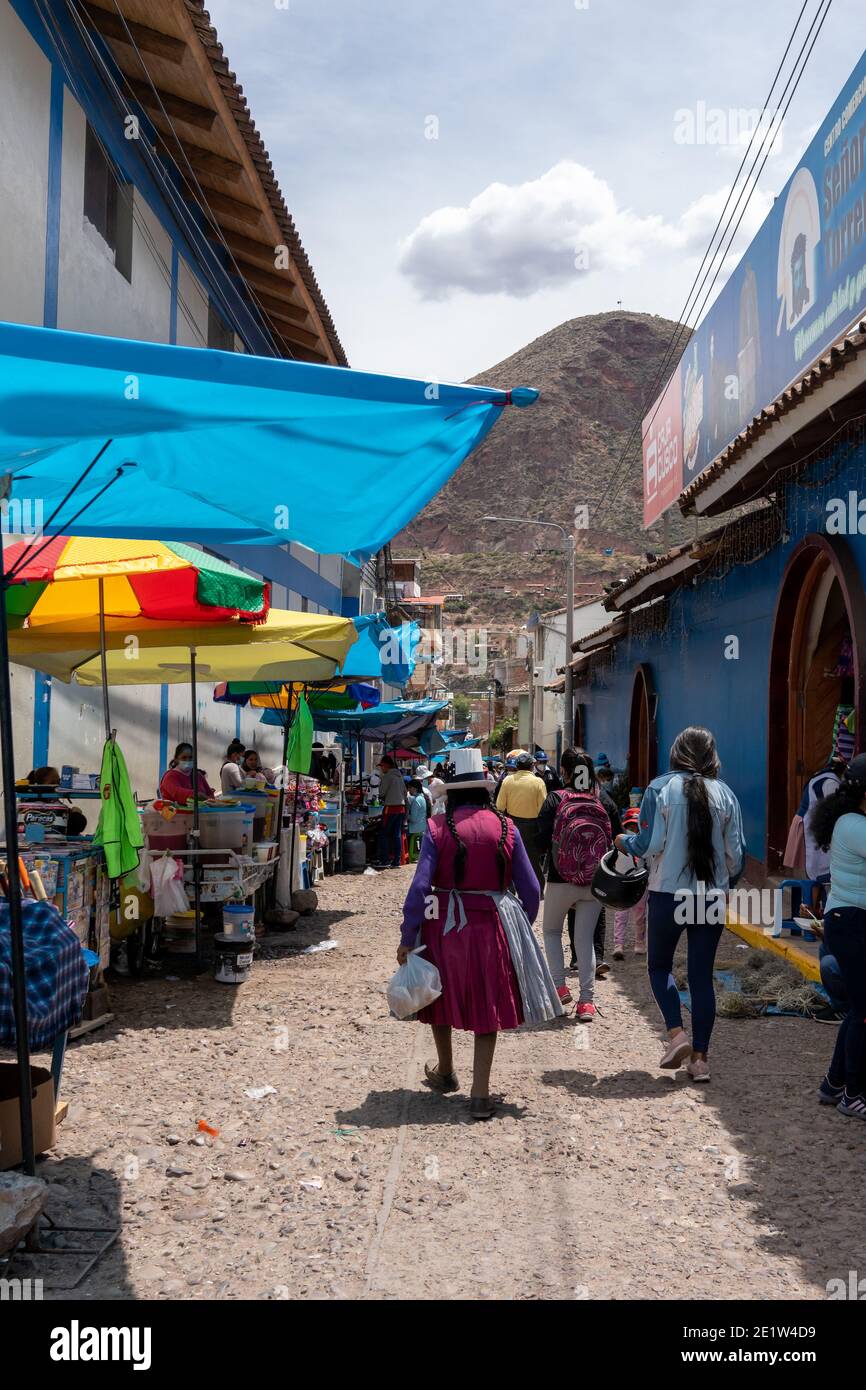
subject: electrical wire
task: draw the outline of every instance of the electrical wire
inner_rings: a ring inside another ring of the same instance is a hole
[[[828,14],[832,0],[820,0],[769,125],[764,132],[759,148],[722,231],[718,244],[713,246],[763,120],[805,11],[807,0],[804,0],[756,125],[705,253],[691,286],[686,301],[637,418],[628,436],[619,459],[596,511],[600,521],[618,497],[630,464],[628,457],[637,435],[641,430],[647,409],[657,398],[659,389],[673,360],[683,335],[693,331],[687,322],[694,312],[694,305],[718,257],[719,263],[696,316],[697,321],[723,267],[731,246],[753,195],[759,178],[777,136],[779,128],[798,88],[810,56]],[[747,189],[748,193],[735,227],[725,243],[728,230]],[[749,185],[757,162],[764,150],[764,158],[750,189]],[[796,73],[796,81],[783,111],[782,105]],[[781,109],[781,120],[775,125]],[[805,52],[805,59],[797,70]]]

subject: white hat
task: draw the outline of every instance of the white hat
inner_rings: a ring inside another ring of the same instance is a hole
[[[445,779],[448,790],[488,789],[482,755],[478,746],[469,748],[452,748],[448,755],[450,766],[449,773]]]
[[[422,763],[418,765],[415,769],[413,776],[415,779],[422,780],[430,778],[434,775],[430,770],[428,766]]]

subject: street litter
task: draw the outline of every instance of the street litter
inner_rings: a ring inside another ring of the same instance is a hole
[[[261,1100],[267,1096],[277,1094],[276,1088],[269,1085],[259,1087],[254,1087],[245,1089],[244,1094],[249,1098],[253,1100]]]
[[[378,871],[371,867],[367,867],[364,871],[364,876],[377,876]]]
[[[335,940],[327,940],[309,946],[301,950],[299,954],[310,954],[335,949],[340,943]]]
[[[323,1187],[323,1183],[321,1179],[314,1178],[314,1179],[305,1180],[300,1183],[301,1188],[308,1191],[314,1191],[319,1190]]]
[[[213,1137],[218,1137],[220,1132],[218,1129],[211,1126],[204,1120],[200,1120],[198,1123],[198,1130]]]

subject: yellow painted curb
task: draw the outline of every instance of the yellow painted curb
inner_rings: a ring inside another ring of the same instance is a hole
[[[820,970],[817,956],[813,956],[794,943],[790,937],[774,937],[766,934],[759,928],[739,922],[737,918],[729,915],[726,920],[727,928],[754,948],[766,950],[779,956],[809,979],[820,983]]]

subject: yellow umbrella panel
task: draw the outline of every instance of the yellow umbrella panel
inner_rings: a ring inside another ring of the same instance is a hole
[[[317,681],[332,679],[358,635],[351,619],[271,609],[266,621],[256,627],[244,624],[166,627],[140,620],[123,632],[121,623],[106,630],[106,673],[109,685],[140,685],[184,682],[189,678],[190,650],[196,650],[198,678],[210,682],[229,680]],[[74,679],[82,685],[97,686],[102,683],[99,642],[92,632],[63,625],[10,632],[10,659],[68,682]]]

